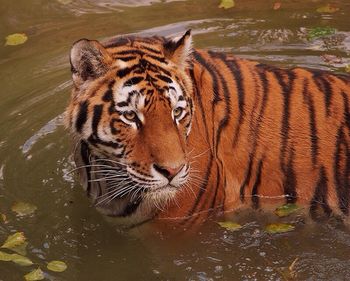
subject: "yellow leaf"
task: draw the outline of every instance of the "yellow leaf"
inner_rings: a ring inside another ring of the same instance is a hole
[[[10,261],[12,260],[12,256],[11,255],[13,254],[10,254],[0,251],[0,261]]]
[[[339,8],[331,4],[327,4],[327,5],[320,7],[316,10],[319,13],[334,13],[340,10],[339,9]]]
[[[346,65],[345,68],[345,72],[350,73],[350,64],[348,65]]]
[[[24,243],[15,247],[11,248],[11,250],[21,255],[25,255],[24,256],[27,254],[26,248],[28,244],[28,242],[24,242]]]
[[[20,245],[24,243],[26,239],[23,232],[16,232],[15,234],[8,236],[8,237],[4,243],[1,247],[2,248],[4,248],[11,249]]]
[[[37,208],[36,206],[30,203],[22,202],[16,202],[11,208],[12,211],[16,213],[17,213],[18,216],[22,216],[29,215],[35,212]]]
[[[225,222],[218,222],[219,225],[224,228],[230,231],[236,231],[242,228],[243,227],[239,224],[233,222],[227,221]]]
[[[282,233],[294,230],[295,228],[294,226],[290,224],[281,223],[277,223],[275,224],[270,224],[266,226],[265,230],[270,233],[272,234],[277,233]]]
[[[277,208],[276,207],[275,214],[280,217],[285,217],[298,210],[299,210],[299,207],[295,204],[291,203],[287,203]]]
[[[60,261],[52,261],[48,263],[47,268],[52,271],[57,272],[62,272],[66,270],[67,269],[67,265],[64,262]]]
[[[234,7],[235,5],[235,4],[234,0],[221,0],[219,7],[220,8],[228,9]]]
[[[44,279],[44,275],[43,271],[39,268],[35,270],[34,270],[31,272],[25,275],[24,277],[26,281],[31,281],[42,280]]]
[[[14,254],[10,255],[12,256],[11,262],[12,260],[13,262],[22,266],[29,266],[33,264],[33,262],[28,258],[18,254]]]
[[[3,252],[0,251],[0,261],[11,261],[22,266],[29,266],[33,264],[33,262],[29,259],[28,258],[18,254],[10,254]]]
[[[16,33],[14,34],[9,35],[6,37],[6,41],[5,45],[13,46],[22,44],[26,42],[28,38],[26,34],[22,33]]]

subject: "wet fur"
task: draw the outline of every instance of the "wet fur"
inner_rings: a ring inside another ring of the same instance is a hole
[[[109,158],[110,153],[119,148],[118,143],[128,147],[129,155],[117,161],[132,163],[142,163],[145,174],[153,162],[185,161],[190,165],[187,182],[177,189],[163,190],[158,193],[144,193],[131,201],[131,193],[97,206],[107,214],[135,222],[140,222],[155,218],[181,218],[182,223],[188,225],[204,220],[214,211],[228,211],[246,207],[263,208],[281,199],[287,203],[297,203],[306,206],[312,216],[337,214],[343,216],[349,216],[350,198],[350,77],[323,71],[298,68],[282,69],[239,58],[229,54],[192,49],[189,33],[176,41],[158,37],[143,38],[123,37],[97,46],[90,58],[79,58],[79,63],[90,63],[90,73],[81,73],[73,67],[80,64],[72,62],[73,79],[75,83],[71,101],[67,109],[67,125],[73,133],[76,146],[75,157],[83,185],[95,202],[108,191],[103,179],[97,182],[90,181],[99,177],[97,173],[91,173],[99,166],[91,166],[94,160]],[[138,126],[134,132],[123,135],[124,125],[117,121],[111,122],[113,102],[109,95],[116,96],[118,92],[111,92],[111,85],[123,77],[129,79],[140,75],[140,69],[157,78],[154,85],[156,91],[167,88],[166,76],[178,81],[189,105],[186,123],[172,126],[167,111],[160,103],[167,103],[167,98],[148,101],[158,110],[146,120],[144,132]],[[118,134],[113,135],[116,145],[101,143],[97,136],[98,128],[117,125]],[[144,64],[145,56],[149,64],[147,68],[133,67]]]

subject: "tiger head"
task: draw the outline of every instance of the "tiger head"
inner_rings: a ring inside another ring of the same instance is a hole
[[[190,132],[193,113],[192,84],[186,70],[189,66],[191,53],[191,36],[189,31],[179,39],[166,39],[162,37],[141,38],[137,37],[126,37],[111,41],[103,45],[97,41],[83,39],[76,42],[71,49],[70,58],[73,81],[73,88],[71,100],[66,112],[66,124],[80,148],[76,153],[83,159],[78,165],[86,174],[85,184],[94,187],[95,204],[110,210],[108,214],[118,216],[125,216],[142,206],[158,206],[172,198],[187,182],[190,169],[186,144]]]

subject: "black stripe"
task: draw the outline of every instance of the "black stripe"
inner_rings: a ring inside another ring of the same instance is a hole
[[[122,78],[123,78],[127,75],[129,74],[134,70],[140,67],[138,66],[140,65],[135,64],[137,65],[133,65],[133,66],[118,70],[116,73],[117,77]]]
[[[137,58],[136,56],[128,56],[124,57],[118,57],[115,59],[120,60],[121,60],[125,62],[127,62],[133,60]]]
[[[165,82],[170,83],[172,83],[173,82],[171,78],[168,77],[163,75],[158,74],[155,76]]]
[[[103,96],[102,100],[105,102],[109,102],[113,101],[113,91],[112,89],[108,89]]]
[[[250,153],[249,156],[248,168],[247,168],[244,179],[240,187],[240,198],[241,202],[244,202],[245,194],[245,189],[249,182],[251,177],[251,173],[253,162],[253,153]]]
[[[231,104],[228,86],[226,81],[220,72],[221,71],[217,71],[217,74],[221,83],[225,101],[224,105],[225,107],[225,114],[223,118],[221,119],[217,130],[216,141],[216,151],[217,153],[220,145],[220,141],[222,133],[222,131],[228,124],[230,118],[231,112]],[[223,64],[227,66],[225,62],[225,56],[222,54],[216,54],[212,56],[214,56],[220,59],[221,60]]]
[[[116,105],[119,107],[125,107],[129,106],[129,103],[125,101],[121,102],[118,102]]]
[[[280,135],[281,135],[280,160],[281,169],[284,174],[284,184],[283,182],[284,192],[285,196],[288,203],[292,203],[296,201],[296,182],[295,173],[293,165],[294,159],[294,152],[293,147],[290,148],[289,159],[287,164],[286,158],[287,146],[289,137],[290,123],[290,96],[292,92],[293,83],[295,76],[292,71],[286,71],[277,69],[273,69],[273,73],[282,89],[281,94],[283,98],[283,104],[282,123]],[[283,79],[288,78],[287,82]]]
[[[236,83],[236,87],[238,103],[239,110],[238,115],[237,128],[234,135],[233,142],[233,146],[236,146],[240,132],[241,126],[243,122],[244,113],[245,99],[245,92],[242,73],[239,65],[237,61],[233,60],[231,60],[226,62]]]
[[[338,200],[339,207],[342,212],[347,215],[349,214],[350,194],[350,149],[349,145],[346,140],[345,132],[346,132],[344,124],[338,130],[336,138],[336,146],[333,158],[334,160],[333,165],[333,169],[335,181]]]
[[[255,210],[256,209],[259,207],[259,199],[258,190],[261,183],[261,175],[262,171],[263,163],[262,159],[261,159],[258,164],[257,171],[255,179],[255,182],[252,188],[252,196],[251,198],[252,202],[252,206]]]
[[[80,144],[80,154],[85,167],[84,167],[86,174],[87,179],[86,181],[87,185],[86,189],[87,195],[89,198],[91,194],[91,178],[90,174],[91,170],[89,158],[90,156],[89,149],[87,144],[85,141],[81,141]]]
[[[80,133],[81,133],[83,126],[86,122],[87,120],[88,108],[89,102],[87,101],[85,101],[79,104],[79,110],[75,126],[76,126],[76,130]]]
[[[327,116],[329,116],[330,112],[330,107],[331,103],[332,93],[333,92],[331,83],[329,82],[323,72],[314,72],[313,77],[316,84],[318,88],[324,95],[325,109],[326,107]]]
[[[135,85],[139,83],[144,80],[144,78],[140,76],[135,76],[137,77],[133,77],[127,80],[123,85],[123,87],[125,87]]]
[[[152,64],[151,62],[147,61],[149,70],[156,72],[161,72],[170,77],[172,76],[171,72],[158,65]]]
[[[103,107],[103,106],[101,103],[100,105],[96,105],[94,106],[93,115],[92,126],[93,134],[96,136],[98,136],[98,125],[101,118]]]
[[[310,206],[310,213],[312,217],[316,219],[317,218],[317,214],[316,213],[319,207],[323,208],[324,214],[325,214],[329,216],[332,212],[329,206],[327,201],[328,185],[328,181],[325,169],[323,166],[320,169],[319,174],[319,178],[315,188],[314,195],[311,201]]]
[[[288,164],[286,160],[286,155],[289,136],[290,124],[290,101],[295,75],[293,71],[288,71],[275,69],[273,72],[278,82],[282,89],[283,105],[282,123],[280,136],[281,134],[280,160],[281,169],[284,174],[284,181],[283,185],[287,203],[294,203],[297,197],[296,188],[296,180],[294,168],[294,149],[292,146],[289,151]]]
[[[222,185],[220,179],[219,181],[220,177],[220,172],[218,168],[217,169],[216,176],[217,180],[216,187],[215,186],[215,191],[212,201],[211,205],[210,210],[214,210],[218,205],[217,203],[216,205],[216,200],[218,191],[221,187]]]
[[[213,91],[212,89],[213,97],[214,97],[213,102],[214,104],[221,100],[219,93],[217,77],[214,70],[213,66],[206,61],[197,51],[194,51],[193,55],[197,62],[205,69],[209,72],[213,81],[213,87],[212,85]]]
[[[294,149],[292,146],[289,153],[289,159],[287,164],[283,166],[282,172],[283,170],[284,174],[284,180],[283,184],[285,197],[287,203],[295,203],[297,199],[297,195],[296,188],[297,184],[296,175],[294,167],[294,162],[295,154]]]
[[[148,54],[147,56],[164,64],[168,64],[164,57],[160,57],[151,55]]]
[[[87,139],[90,144],[95,146],[98,147],[98,145],[101,145],[113,148],[114,149],[120,148],[124,146],[121,144],[110,141],[108,142],[101,140],[98,136],[94,135],[92,135]]]
[[[129,49],[127,50],[122,51],[118,51],[114,53],[112,54],[114,55],[143,55],[146,53],[138,49]]]
[[[316,124],[315,107],[311,96],[308,89],[309,83],[306,79],[304,79],[303,94],[303,98],[308,107],[309,117],[309,123],[310,131],[309,135],[311,144],[311,154],[314,167],[317,163],[318,149],[319,151],[318,144],[318,138]]]
[[[150,47],[144,46],[142,46],[142,48],[151,52],[161,55],[163,53],[161,52],[160,51]]]
[[[289,71],[280,70],[276,70],[273,72],[278,82],[282,89],[281,93],[283,100],[283,108],[282,119],[281,134],[280,132],[281,137],[280,160],[281,165],[283,166],[285,162],[285,156],[287,148],[288,138],[289,140],[290,118],[290,99],[292,92],[293,83],[295,76],[293,72]],[[288,80],[286,83],[283,78],[287,78]]]

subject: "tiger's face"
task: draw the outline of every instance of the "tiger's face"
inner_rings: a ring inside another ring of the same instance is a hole
[[[72,99],[66,111],[67,124],[77,141],[86,148],[87,153],[83,165],[88,168],[88,182],[99,183],[99,190],[95,197],[97,205],[107,205],[118,202],[119,206],[113,214],[118,215],[130,212],[130,204],[135,208],[144,201],[158,205],[173,197],[179,189],[185,185],[190,171],[186,143],[191,127],[193,113],[192,86],[186,71],[192,41],[188,32],[178,41],[171,41],[161,38],[144,39],[140,38],[124,38],[104,46],[96,41],[81,40],[74,44],[71,51],[71,63],[74,85]]]

